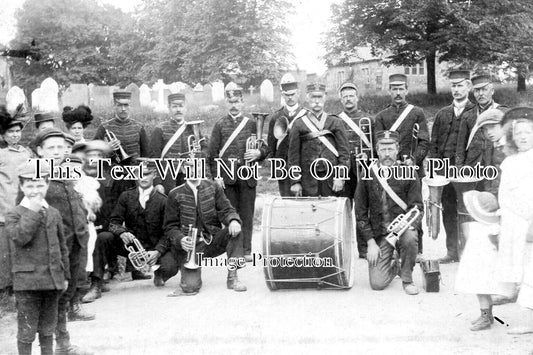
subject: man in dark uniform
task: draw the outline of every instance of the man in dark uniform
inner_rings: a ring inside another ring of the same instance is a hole
[[[329,115],[323,111],[325,100],[325,85],[316,83],[307,86],[307,95],[311,110],[294,122],[290,135],[288,162],[289,167],[297,166],[301,168],[301,178],[292,181],[291,191],[297,196],[329,196],[340,195],[344,186],[344,181],[340,177],[336,178],[333,174],[325,180],[316,179],[323,176],[334,167],[343,167],[348,171],[349,163],[349,154],[348,143],[342,121],[334,115]],[[316,172],[316,176],[312,176],[312,166]]]
[[[225,193],[232,205],[237,211],[242,221],[242,230],[245,256],[247,261],[251,261],[251,242],[253,227],[253,221],[256,193],[257,180],[252,177],[243,179],[238,176],[237,170],[243,171],[241,167],[247,164],[253,164],[265,158],[269,149],[266,145],[258,149],[247,149],[247,140],[258,131],[255,122],[242,114],[243,103],[242,88],[231,82],[225,87],[226,101],[229,111],[227,115],[216,122],[213,128],[209,144],[209,157],[211,173],[218,185],[225,189]],[[232,171],[233,177],[222,168],[218,169],[223,163]],[[215,158],[219,158],[222,162],[218,165]],[[234,163],[232,167],[231,159]]]
[[[289,145],[289,133],[290,129],[298,117],[306,114],[307,110],[299,105],[300,91],[297,83],[292,74],[288,73],[282,77],[280,84],[281,90],[281,94],[285,102],[284,106],[270,116],[267,142],[270,150],[272,158],[283,159],[287,164]],[[278,181],[280,196],[292,196],[290,189],[291,185],[290,178],[288,177]]]
[[[389,76],[389,92],[393,102],[384,110],[378,113],[375,119],[375,130],[393,130],[399,132],[399,157],[406,165],[410,166],[414,165],[418,166],[418,176],[421,178],[425,176],[423,162],[428,152],[429,146],[429,133],[426,119],[422,109],[406,102],[406,97],[408,93],[408,89],[407,76],[403,74],[393,74]],[[415,123],[419,126],[417,141],[413,141],[413,134]],[[418,245],[420,255],[423,251],[423,239],[421,233]],[[412,152],[414,144],[416,147],[416,151]]]
[[[115,260],[117,254],[128,258],[129,252],[125,246],[133,246],[134,250],[138,250],[134,244],[136,238],[146,251],[149,259],[149,266],[154,266],[159,258],[160,266],[155,272],[154,284],[159,287],[164,285],[164,282],[178,273],[178,265],[172,255],[168,241],[164,236],[163,225],[165,212],[166,196],[155,190],[153,184],[156,172],[155,163],[142,163],[143,177],[137,180],[138,188],[127,190],[121,194],[112,214],[108,232],[99,233],[93,254],[93,271],[91,275],[91,290],[83,297],[83,302],[92,302],[101,297],[102,283],[105,265],[108,260]],[[142,270],[132,270],[132,280],[145,279]]]
[[[453,103],[437,112],[432,128],[430,150],[429,154],[431,158],[449,159],[451,166],[456,164],[456,152],[459,130],[462,123],[468,120],[475,115],[475,106],[468,98],[472,85],[470,78],[470,72],[467,70],[454,70],[449,72],[449,77],[453,99]],[[460,206],[464,206],[460,192],[456,191],[456,183],[449,183],[443,187],[441,199],[442,203],[442,212],[444,228],[446,233],[446,239],[447,255],[439,259],[439,263],[445,263],[454,262],[459,260],[458,246],[458,235],[462,232],[459,230],[458,217],[460,210]],[[432,236],[434,239],[438,236]]]
[[[175,255],[179,263],[182,274],[179,289],[168,296],[193,295],[198,293],[202,285],[201,274],[202,259],[214,258],[224,253],[227,254],[228,275],[227,280],[227,288],[239,292],[247,291],[246,286],[237,278],[237,269],[245,265],[243,258],[243,245],[241,229],[241,221],[235,209],[225,195],[223,189],[216,183],[210,180],[196,180],[190,179],[185,183],[171,191],[167,200],[165,219],[165,233],[171,244],[179,250]],[[185,264],[188,253],[200,267],[192,269]],[[189,228],[197,228],[196,243],[193,244],[193,236],[189,236]],[[191,254],[194,245],[195,255]]]
[[[188,158],[189,148],[188,143],[190,135],[194,136],[194,124],[198,125],[202,121],[191,122],[191,124],[185,121],[185,115],[187,111],[185,103],[185,95],[182,93],[175,93],[168,96],[168,101],[169,111],[171,115],[169,119],[161,123],[153,130],[150,142],[151,146],[151,151],[150,155],[152,158],[173,159],[181,158],[182,159]],[[168,194],[171,190],[185,182],[185,176],[183,172],[178,173],[177,180],[173,179],[168,169],[167,174],[163,181],[155,180],[155,186],[160,192]],[[201,142],[199,143],[203,151],[195,158],[205,158],[207,151],[207,144],[206,139],[202,140],[201,134],[199,135]]]
[[[369,265],[369,279],[371,288],[375,290],[382,290],[388,286],[399,272],[403,285],[404,291],[409,295],[416,295],[419,291],[413,282],[412,274],[417,255],[418,245],[418,235],[421,230],[420,215],[403,234],[399,235],[399,239],[394,247],[384,238],[388,235],[387,228],[396,217],[416,207],[423,213],[420,179],[396,179],[394,176],[387,180],[379,180],[373,169],[369,180],[362,179],[357,186],[355,198],[356,217],[357,223],[363,236],[367,240],[368,246],[367,258]],[[395,131],[381,131],[376,133],[376,148],[379,159],[378,169],[390,169],[398,165],[396,160],[399,149],[399,134]],[[397,247],[402,264],[398,266],[398,259],[395,251]]]
[[[348,198],[353,201],[357,183],[358,169],[356,158],[365,159],[373,157],[372,134],[372,120],[370,120],[370,126],[361,127],[360,122],[364,115],[358,108],[358,88],[354,83],[350,82],[343,83],[339,90],[339,94],[343,108],[343,111],[337,115],[343,122],[344,129],[347,136],[350,155],[350,163],[349,180],[345,184],[342,196]],[[362,237],[361,233],[357,233],[357,244],[360,258],[365,259],[367,250],[366,240]],[[363,139],[363,151],[361,151],[361,139]],[[362,122],[366,124],[366,120]]]

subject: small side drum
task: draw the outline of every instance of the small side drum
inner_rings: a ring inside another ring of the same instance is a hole
[[[317,288],[349,289],[353,286],[354,274],[355,226],[353,212],[348,199],[331,197],[321,198],[283,198],[279,197],[272,200],[265,205],[262,218],[263,252],[262,259],[267,286],[272,290],[282,289]]]

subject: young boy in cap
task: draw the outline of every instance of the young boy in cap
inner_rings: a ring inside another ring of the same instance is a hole
[[[18,317],[18,325],[17,342],[19,354],[30,354],[35,335],[38,331],[41,350],[41,354],[53,355],[53,336],[58,318],[58,301],[61,294],[67,287],[70,276],[69,260],[60,212],[46,202],[45,197],[48,187],[48,174],[44,172],[38,177],[35,161],[23,166],[19,173],[20,187],[24,197],[18,205],[7,213],[6,220],[6,236],[12,241],[12,255],[13,288],[15,293]]]

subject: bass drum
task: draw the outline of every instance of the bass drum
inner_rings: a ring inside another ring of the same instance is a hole
[[[270,290],[306,288],[321,288],[348,289],[353,286],[354,278],[354,256],[356,236],[353,211],[347,198],[325,197],[327,198],[274,198],[265,205],[262,217],[263,257],[264,272],[267,285]]]

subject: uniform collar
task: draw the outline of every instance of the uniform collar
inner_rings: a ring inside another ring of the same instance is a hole
[[[20,205],[23,207],[30,209],[30,200],[26,197],[25,197],[21,200]],[[42,207],[46,209],[50,208],[49,207],[49,204],[43,198],[42,203]]]
[[[123,120],[119,118],[119,117],[115,115],[114,121],[119,125],[125,125],[130,123],[131,121],[131,117],[128,116],[127,118]]]
[[[139,193],[139,195],[148,195],[150,196],[154,190],[154,188],[153,186],[147,189],[143,189],[139,187],[137,188]]]
[[[241,112],[235,116],[228,112],[228,117],[234,122],[240,122],[238,121],[242,120],[243,115],[242,112]]]
[[[405,101],[402,102],[402,103],[398,105],[394,102],[392,102],[391,106],[395,108],[397,110],[401,109],[407,106],[409,104]]]

